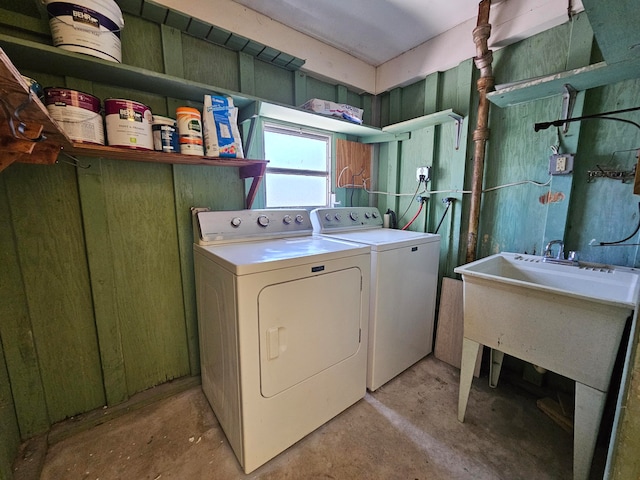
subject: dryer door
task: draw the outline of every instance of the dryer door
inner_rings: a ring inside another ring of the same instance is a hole
[[[360,324],[362,303],[361,280],[361,270],[356,267],[267,286],[259,293],[258,304],[260,343],[260,364],[261,392],[264,397],[271,397],[356,354],[360,346]]]

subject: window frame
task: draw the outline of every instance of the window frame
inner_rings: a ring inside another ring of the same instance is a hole
[[[320,140],[324,141],[326,145],[326,170],[320,170],[302,169],[294,168],[272,167],[268,164],[266,165],[265,176],[263,184],[264,188],[264,202],[265,208],[303,208],[308,209],[328,207],[331,203],[333,166],[333,154],[335,139],[335,135],[333,132],[321,131],[311,128],[264,119],[261,130],[263,150],[263,158],[266,158],[265,151],[265,133],[269,132]],[[291,175],[305,177],[317,177],[325,179],[325,205],[269,206],[268,199],[267,176],[270,174],[278,174]]]

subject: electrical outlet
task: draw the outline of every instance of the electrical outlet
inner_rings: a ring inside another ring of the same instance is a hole
[[[416,171],[416,181],[420,182],[420,177],[424,175],[424,180],[426,184],[430,179],[430,175],[431,167],[427,166],[422,166],[424,167],[418,167]]]
[[[549,175],[565,175],[573,172],[573,165],[574,157],[572,154],[555,154],[550,156],[549,167]]]

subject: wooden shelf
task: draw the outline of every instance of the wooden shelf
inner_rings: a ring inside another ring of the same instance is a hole
[[[179,154],[145,150],[139,150],[98,145],[73,143],[68,147],[62,147],[60,150],[74,156],[102,157],[110,159],[156,163],[212,166],[233,167],[239,168],[239,175],[241,179],[253,178],[246,200],[246,208],[251,208],[259,185],[266,171],[267,160],[263,160],[228,158],[211,157]]]
[[[70,146],[71,142],[60,129],[56,122],[51,119],[44,105],[30,91],[28,86],[19,72],[11,62],[5,53],[0,48],[0,86],[2,93],[0,100],[0,172],[14,162],[22,162],[44,164],[53,164],[56,160],[61,145]]]
[[[49,165],[56,163],[58,156],[61,152],[74,156],[101,157],[120,160],[175,164],[238,167],[240,179],[253,178],[246,200],[246,209],[251,207],[261,180],[264,175],[268,161],[230,158],[216,158],[188,155],[87,144],[75,143],[66,135],[60,125],[51,118],[46,108],[38,98],[33,94],[17,69],[2,48],[0,48],[0,86],[2,93],[0,100],[0,172],[15,162]]]

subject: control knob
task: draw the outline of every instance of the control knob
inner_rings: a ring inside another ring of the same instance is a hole
[[[331,221],[332,219],[331,215],[328,213],[326,214],[325,215],[325,220],[327,221]]]
[[[371,217],[371,213],[369,212],[365,212],[364,216],[365,216],[366,219],[370,219]]]
[[[259,225],[262,227],[267,227],[269,224],[269,218],[265,215],[260,215],[257,220],[258,225]]]
[[[378,214],[377,211],[373,211],[372,213],[372,217],[374,218],[378,218]]]
[[[239,227],[242,221],[240,217],[233,217],[231,220],[231,226],[233,226],[235,228]]]
[[[291,224],[292,220],[293,221],[291,216],[289,215],[285,215],[283,218],[283,223],[287,225]]]
[[[356,212],[351,212],[349,216],[352,219],[350,220],[357,221],[358,219],[358,213]]]
[[[301,214],[297,214],[295,218],[296,223],[301,224],[304,222],[304,218]]]
[[[336,213],[334,217],[337,221],[341,221],[342,216],[341,215],[340,213]]]

